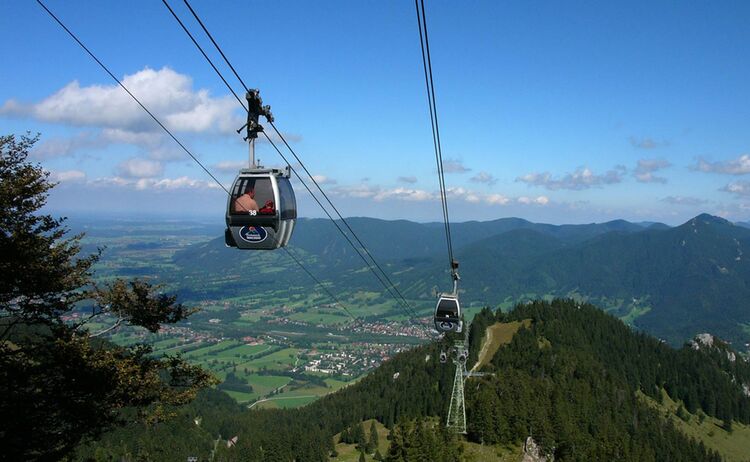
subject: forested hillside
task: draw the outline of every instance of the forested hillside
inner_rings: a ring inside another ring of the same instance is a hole
[[[660,401],[664,389],[673,398],[681,400],[690,413],[700,412],[723,419],[725,427],[731,427],[731,421],[750,422],[750,399],[742,386],[750,382],[750,364],[731,355],[725,344],[699,350],[688,347],[676,350],[644,334],[635,333],[590,305],[580,305],[571,301],[556,301],[552,303],[537,302],[518,307],[507,315],[484,312],[474,321],[473,332],[481,332],[481,326],[503,321],[531,319],[531,329],[520,329],[509,345],[501,348],[485,370],[496,375],[491,379],[481,379],[476,393],[468,394],[469,438],[493,444],[508,444],[519,441],[529,431],[561,460],[570,460],[585,453],[588,460],[669,460],[673,458],[670,447],[680,444],[681,435],[655,411],[645,406],[636,396],[639,391]],[[699,446],[683,446],[684,452],[675,460],[709,460],[711,456]]]
[[[720,456],[682,434],[658,412],[638,398],[639,391],[659,400],[663,389],[693,412],[701,411],[729,422],[750,422],[750,399],[743,392],[742,385],[750,382],[750,366],[736,356],[732,361],[725,345],[695,350],[689,347],[676,350],[647,335],[634,332],[618,320],[589,305],[561,300],[520,305],[507,314],[483,310],[471,327],[471,357],[475,359],[485,327],[497,322],[530,319],[530,329],[521,328],[509,344],[501,347],[485,370],[495,375],[468,379],[466,388],[469,440],[477,443],[518,445],[531,435],[558,460],[692,461],[720,460]],[[178,411],[177,419],[148,428],[133,426],[81,449],[79,458],[96,455],[101,460],[135,460],[141,453],[157,459],[181,459],[189,455],[210,452],[213,440],[238,437],[236,446],[227,449],[223,441],[218,445],[217,460],[327,460],[334,446],[333,435],[372,417],[392,428],[399,428],[402,447],[410,446],[407,419],[434,416],[445,421],[454,367],[438,362],[439,343],[432,343],[398,355],[360,381],[299,410],[244,410],[221,398],[220,392],[209,392],[195,403]]]

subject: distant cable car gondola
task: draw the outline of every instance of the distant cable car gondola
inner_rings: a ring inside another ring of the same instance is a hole
[[[460,305],[458,298],[456,294],[450,294],[444,293],[439,296],[436,308],[434,320],[436,329],[443,332],[455,332],[460,333],[462,330],[462,325]]]
[[[287,245],[291,237],[297,216],[296,200],[290,180],[290,166],[285,169],[264,168],[255,164],[255,140],[263,128],[258,121],[261,114],[270,122],[274,121],[269,106],[263,106],[258,90],[249,90],[246,95],[248,103],[248,113],[247,124],[239,130],[247,129],[245,140],[249,142],[250,156],[250,168],[241,170],[235,179],[227,201],[225,241],[227,246],[241,249],[264,250],[272,250]]]
[[[289,170],[258,168],[242,169],[234,181],[227,203],[225,240],[227,246],[236,247],[240,249],[270,250],[285,246],[290,240],[297,217],[296,201],[289,177]]]
[[[435,328],[440,332],[462,332],[463,325],[462,316],[458,295],[458,281],[460,278],[458,274],[458,264],[455,260],[451,262],[451,273],[453,280],[453,291],[450,293],[441,293],[438,298],[434,316]]]

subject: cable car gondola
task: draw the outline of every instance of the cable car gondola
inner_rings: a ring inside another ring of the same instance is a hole
[[[264,106],[258,90],[252,89],[247,91],[248,113],[247,123],[239,131],[246,129],[248,134],[244,139],[249,142],[249,162],[250,168],[241,170],[235,179],[227,201],[225,240],[227,246],[241,249],[264,250],[273,250],[284,246],[290,241],[297,216],[296,200],[290,181],[290,166],[284,169],[266,168],[255,164],[255,140],[263,128],[258,122],[261,114],[271,123],[273,119],[269,106]]]
[[[241,249],[264,250],[272,250],[287,245],[291,237],[297,216],[296,199],[291,185],[289,168],[283,169],[269,169],[259,167],[241,170],[234,181],[227,203],[225,241],[227,246]]]
[[[441,293],[438,298],[435,311],[434,318],[435,328],[440,332],[454,332],[458,333],[462,332],[463,325],[462,316],[458,295],[458,281],[460,278],[458,274],[458,262],[452,259],[451,264],[451,273],[453,280],[453,291],[450,293]]]
[[[439,297],[436,307],[434,319],[436,329],[440,332],[462,332],[462,325],[460,305],[457,294],[452,294],[442,293]]]

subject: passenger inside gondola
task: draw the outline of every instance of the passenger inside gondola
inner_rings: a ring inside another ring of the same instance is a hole
[[[233,207],[233,213],[248,213],[252,211],[258,211],[259,207],[255,199],[255,191],[254,184],[250,183],[249,184],[244,194],[241,195],[234,200]]]
[[[457,319],[458,317],[458,303],[455,299],[447,298],[442,298],[439,302],[437,309],[436,317],[440,319],[448,318]]]
[[[233,214],[270,215],[274,215],[276,212],[274,198],[273,186],[269,178],[248,178],[240,181],[236,188],[232,209]]]
[[[271,215],[275,214],[275,210],[274,203],[272,200],[268,200],[263,207],[259,209],[258,213],[261,215]]]

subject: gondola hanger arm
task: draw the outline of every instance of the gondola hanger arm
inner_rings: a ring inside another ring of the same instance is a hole
[[[458,272],[458,268],[459,264],[456,260],[452,260],[451,263],[451,274],[453,281],[453,295],[457,296],[458,294],[458,281],[460,280],[460,276]]]

